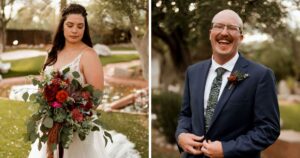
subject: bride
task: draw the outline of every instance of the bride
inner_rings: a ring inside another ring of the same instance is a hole
[[[86,17],[87,15],[85,8],[83,6],[76,4],[72,4],[62,10],[62,16],[57,29],[54,39],[53,46],[49,53],[43,68],[44,74],[48,74],[55,70],[61,71],[68,67],[70,68],[71,72],[75,71],[79,72],[80,76],[78,80],[82,85],[87,84],[93,85],[97,89],[103,90],[104,84],[103,69],[98,56],[92,48],[92,44],[89,32],[88,22]],[[68,149],[63,149],[63,158],[109,158],[126,157],[131,158],[140,157],[137,151],[133,149],[134,144],[128,141],[124,135],[115,132],[111,132],[114,142],[110,143],[105,147],[105,141],[103,138],[103,129],[99,130],[101,131],[91,132],[83,142],[79,139],[78,135],[74,135],[72,142]],[[41,150],[38,150],[38,143],[37,141],[31,145],[31,150],[28,158],[47,158],[47,144],[43,144]],[[55,150],[54,154],[54,158],[58,158],[58,150]],[[66,74],[71,78],[72,78],[72,74]]]

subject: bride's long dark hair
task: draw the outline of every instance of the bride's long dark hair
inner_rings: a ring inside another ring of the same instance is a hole
[[[62,10],[61,17],[55,36],[54,35],[53,45],[49,53],[48,52],[48,57],[43,67],[43,70],[45,70],[46,66],[49,66],[55,64],[57,60],[57,53],[64,48],[65,44],[65,39],[63,31],[63,25],[68,15],[73,14],[79,14],[83,16],[84,18],[85,27],[83,37],[81,41],[90,47],[92,47],[92,43],[89,32],[89,28],[87,20],[87,14],[86,9],[82,6],[78,4],[71,4]]]

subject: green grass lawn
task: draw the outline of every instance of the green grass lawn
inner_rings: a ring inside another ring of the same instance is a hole
[[[137,54],[120,54],[118,55],[114,55],[105,57],[105,56],[100,57],[102,65],[106,65],[111,63],[115,63],[126,62],[139,59],[139,55]]]
[[[280,112],[281,118],[283,121],[283,125],[282,129],[290,129],[295,130],[300,132],[300,104],[298,105],[280,106]]]
[[[27,118],[34,112],[35,106],[22,102],[0,99],[0,128],[1,126],[0,135],[0,158],[22,158],[27,157],[30,150],[30,143],[24,141],[23,137],[26,131],[25,123]],[[136,148],[141,154],[143,158],[148,158],[148,120],[147,116],[134,115],[119,113],[106,113],[102,112],[101,118],[103,123],[103,127],[110,130],[111,129],[116,131],[122,133],[127,136],[129,140],[136,144]]]
[[[130,115],[131,114],[119,113],[105,113],[101,112],[103,113],[102,117],[102,123],[104,128],[106,129],[115,130],[118,132],[123,133],[133,142],[135,142],[136,148],[140,153],[142,157],[143,158],[149,157],[148,156],[148,120],[148,116]]]
[[[40,74],[43,64],[45,60],[45,57],[41,56],[40,57],[36,57],[23,59],[17,60],[8,60],[3,62],[9,62],[13,65],[7,74],[2,74],[3,78],[13,77],[22,76],[32,75],[36,75]],[[114,55],[106,57],[101,57],[101,61],[103,65],[114,63],[125,62],[134,60],[139,59],[139,58],[138,54],[122,54],[118,55]]]
[[[41,56],[39,57],[29,58],[17,60],[8,60],[3,62],[10,62],[12,66],[8,73],[2,75],[4,78],[22,76],[32,75],[36,75],[40,74],[40,72],[42,68],[43,64],[45,60],[45,57]]]
[[[30,148],[30,143],[24,141],[24,135],[26,131],[25,122],[29,115],[33,112],[34,108],[28,104],[24,103],[17,102],[5,100],[0,100],[0,141],[0,157],[3,158],[22,158],[27,157],[24,155],[28,155]]]
[[[112,51],[117,50],[126,50],[124,51],[131,50],[129,51],[133,50],[137,50],[136,49],[133,45],[131,46],[129,46],[115,45],[111,45],[109,46],[110,50],[114,50]]]

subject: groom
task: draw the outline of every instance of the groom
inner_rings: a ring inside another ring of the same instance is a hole
[[[189,67],[186,73],[186,77],[182,108],[179,117],[176,133],[176,137],[182,157],[187,158],[199,158],[208,157],[217,158],[221,157],[248,158],[260,158],[260,152],[272,144],[276,140],[280,132],[279,117],[279,110],[275,87],[275,80],[272,71],[268,68],[245,59],[238,51],[238,47],[243,39],[243,23],[238,14],[231,10],[223,10],[215,15],[212,21],[212,26],[210,32],[210,40],[213,52],[211,59],[196,64]]]

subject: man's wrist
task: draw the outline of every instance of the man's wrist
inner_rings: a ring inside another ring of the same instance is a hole
[[[179,139],[187,133],[185,132],[183,132],[179,134],[177,140],[179,146],[182,147],[182,143],[181,145],[182,142],[182,139]]]
[[[179,134],[178,136],[178,140],[179,142],[179,138],[183,136],[185,134],[187,134],[187,132],[183,132]]]

